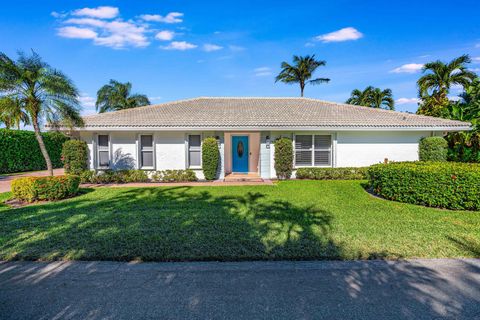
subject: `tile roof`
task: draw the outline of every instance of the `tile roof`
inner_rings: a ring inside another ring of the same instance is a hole
[[[330,102],[315,99],[305,98],[218,97],[200,97],[118,111],[85,116],[85,129],[104,128],[133,128],[137,127],[158,128],[233,128],[256,128],[260,129],[277,128],[377,128],[451,128],[465,129],[471,125],[469,123],[419,115]]]

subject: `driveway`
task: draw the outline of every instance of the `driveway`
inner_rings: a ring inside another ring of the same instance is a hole
[[[81,262],[57,262],[53,263],[21,262],[0,263],[0,318],[5,319],[436,319],[440,318],[461,319],[480,319],[480,259],[453,260],[440,259],[436,260],[415,260],[395,262],[375,261],[335,262],[313,262],[157,263]]]
[[[16,178],[22,177],[33,176],[48,176],[48,171],[44,170],[46,171],[40,171],[28,172],[20,174],[8,175],[4,176],[0,176],[0,193],[7,192],[11,191],[10,190],[10,185],[12,180]],[[65,169],[62,168],[58,169],[54,169],[54,174],[55,176],[62,175],[64,174],[64,170]]]

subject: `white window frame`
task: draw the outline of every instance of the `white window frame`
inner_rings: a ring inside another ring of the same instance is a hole
[[[294,134],[293,144],[294,154],[294,168],[311,167],[333,167],[333,135],[329,133],[300,133],[298,134]],[[296,165],[296,150],[301,151],[311,151],[312,153],[311,161],[311,165]],[[308,149],[298,149],[295,147],[296,143],[296,136],[312,136],[312,146]],[[329,163],[326,165],[315,165],[315,151],[329,151]],[[315,135],[326,136],[330,136],[330,144],[329,148],[315,148]]]
[[[152,133],[143,133],[138,135],[138,168],[142,170],[155,170],[156,166],[156,161],[155,140],[155,135]],[[144,151],[151,151],[152,153],[152,158],[153,166],[143,166],[143,162],[142,153]],[[151,136],[152,138],[152,145],[153,146],[149,147],[142,148],[142,144],[141,142],[142,136]]]
[[[111,166],[111,135],[107,133],[101,133],[96,135],[96,168],[99,169],[109,169]],[[109,152],[108,153],[108,162],[109,162],[108,166],[101,166],[100,163],[100,152],[104,152],[105,151]],[[108,138],[108,146],[100,146],[99,143],[99,137],[102,136],[107,136]]]
[[[187,159],[187,168],[192,169],[201,169],[202,167],[202,153],[203,137],[201,133],[190,133],[188,134],[187,135],[186,143],[187,147],[186,149]],[[191,166],[190,163],[190,151],[199,151],[200,155],[200,165],[198,166]],[[195,148],[191,150],[190,143],[190,136],[199,136],[200,138],[200,147],[192,147]]]

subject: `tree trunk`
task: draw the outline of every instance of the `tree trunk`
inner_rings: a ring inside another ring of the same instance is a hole
[[[301,97],[305,96],[304,95],[304,85],[301,84],[300,86],[301,88]]]
[[[53,176],[53,168],[51,160],[49,156],[42,137],[40,133],[40,131],[38,123],[38,119],[32,117],[32,124],[34,128],[35,136],[38,142],[41,151],[46,163],[48,172],[50,176]]]

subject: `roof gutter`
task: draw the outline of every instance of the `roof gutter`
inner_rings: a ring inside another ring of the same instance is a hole
[[[193,127],[173,127],[137,126],[127,127],[115,126],[109,126],[87,127],[70,129],[65,127],[57,128],[57,130],[64,131],[96,132],[99,131],[153,131],[381,131],[434,131],[451,132],[468,131],[472,130],[472,126],[466,125],[464,126],[439,126],[417,127],[409,127],[393,126],[377,127],[327,126],[289,127],[281,126],[263,127],[259,126],[251,127],[203,127],[199,126]],[[55,130],[52,128],[46,127],[46,130]]]

